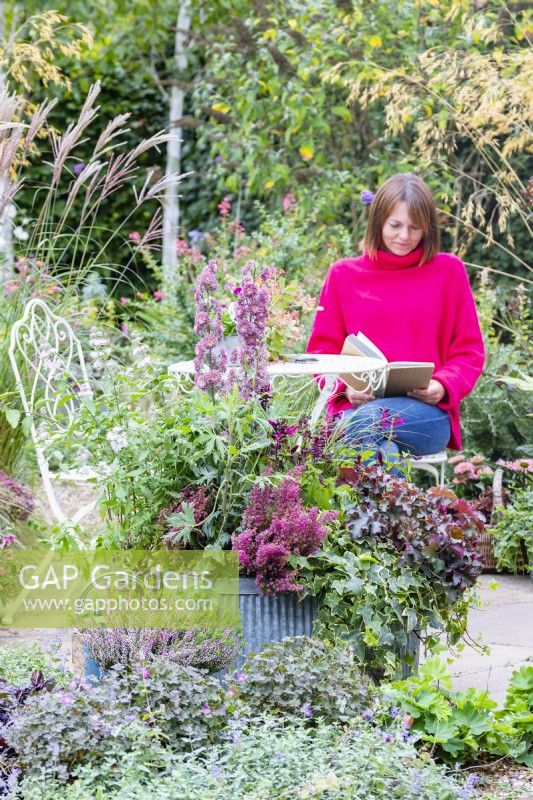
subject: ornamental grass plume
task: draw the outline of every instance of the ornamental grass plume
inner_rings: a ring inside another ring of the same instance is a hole
[[[303,586],[297,583],[297,570],[289,566],[290,555],[308,556],[317,551],[328,533],[327,525],[337,518],[337,512],[320,512],[316,507],[306,508],[302,502],[300,481],[303,469],[297,466],[276,486],[267,485],[263,487],[255,486],[251,490],[248,505],[244,512],[240,532],[233,537],[233,549],[239,553],[239,561],[246,571],[255,575],[257,586],[263,594],[275,594],[279,592],[295,592],[303,590]]]

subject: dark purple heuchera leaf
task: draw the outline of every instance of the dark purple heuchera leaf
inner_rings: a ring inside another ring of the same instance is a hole
[[[340,472],[340,481],[354,486],[359,496],[359,502],[352,505],[347,514],[347,526],[354,539],[371,540],[376,538],[391,542],[405,560],[414,563],[433,579],[437,576],[450,589],[462,591],[474,584],[483,567],[478,550],[478,539],[484,528],[484,519],[471,504],[457,497],[453,491],[442,486],[424,490],[402,478],[396,478],[387,473],[379,466],[365,466],[358,464],[353,468],[343,468]]]

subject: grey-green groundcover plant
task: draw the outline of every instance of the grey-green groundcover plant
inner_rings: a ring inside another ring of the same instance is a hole
[[[125,752],[118,747],[114,735],[109,736],[106,756],[97,766],[89,764],[79,769],[76,782],[66,785],[49,780],[45,782],[36,770],[29,773],[11,798],[18,800],[143,800],[294,800],[300,798],[321,798],[331,800],[356,800],[385,797],[389,800],[460,800],[470,797],[470,791],[432,762],[419,759],[414,747],[393,734],[383,732],[361,722],[345,728],[320,722],[315,729],[293,719],[290,724],[271,717],[255,717],[250,720],[235,719],[230,727],[230,735],[227,741],[194,754],[172,753],[161,733],[137,723],[129,731],[130,749]]]

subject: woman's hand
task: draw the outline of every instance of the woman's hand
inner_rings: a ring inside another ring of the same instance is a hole
[[[415,398],[429,404],[434,405],[438,403],[444,396],[446,391],[444,386],[440,382],[435,379],[431,379],[426,389],[418,389],[408,392],[408,396]]]
[[[353,407],[357,407],[375,399],[374,395],[361,392],[359,392],[348,386],[347,385],[345,392],[347,398]]]

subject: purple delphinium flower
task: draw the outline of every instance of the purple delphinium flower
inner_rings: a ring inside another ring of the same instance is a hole
[[[363,204],[367,206],[371,205],[373,201],[375,196],[373,192],[369,190],[363,190],[360,194],[360,198]]]
[[[249,260],[243,268],[239,294],[235,303],[235,312],[236,330],[242,346],[239,351],[239,364],[241,375],[239,382],[242,396],[246,399],[253,397],[263,397],[268,394],[270,386],[266,365],[267,356],[266,343],[269,302],[269,294],[267,289],[254,279],[254,262]]]
[[[397,718],[400,713],[400,708],[398,707],[393,707],[390,712],[390,716],[394,719]]]
[[[387,732],[383,734],[383,741],[387,744],[389,744],[393,742],[393,735]]]
[[[73,167],[73,171],[76,175],[80,175],[83,170],[84,170],[86,166],[84,162],[78,162],[80,163],[76,163]]]
[[[374,715],[372,711],[370,709],[366,709],[362,714],[362,719],[366,721],[371,721],[374,719]]]
[[[308,701],[301,706],[301,710],[305,717],[309,718],[313,717],[313,710],[312,706]]]
[[[215,295],[219,288],[217,277],[217,260],[211,259],[198,277],[195,291],[196,311],[194,331],[200,338],[196,345],[194,362],[196,385],[201,389],[210,391],[213,396],[215,389],[224,387],[226,378],[226,367],[227,359],[226,354],[219,346],[223,339],[222,308]]]

